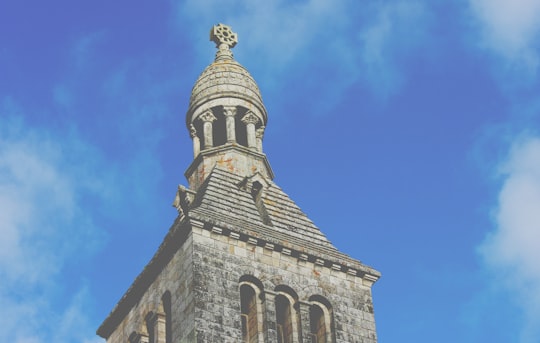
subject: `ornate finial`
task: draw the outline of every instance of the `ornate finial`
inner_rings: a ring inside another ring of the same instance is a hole
[[[229,26],[221,24],[213,26],[210,32],[210,40],[216,43],[216,46],[218,49],[215,60],[217,61],[224,60],[229,60],[233,59],[233,53],[229,50],[236,45],[238,41],[237,34],[233,32]]]

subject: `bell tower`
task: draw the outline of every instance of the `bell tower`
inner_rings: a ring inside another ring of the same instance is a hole
[[[263,150],[263,137],[268,118],[258,86],[247,70],[235,61],[231,50],[238,42],[238,36],[227,26],[219,24],[211,28],[210,37],[218,49],[214,60],[200,75],[193,88],[186,116],[186,125],[193,142],[193,161],[186,171],[187,187],[179,186],[173,204],[179,214],[157,252],[98,329],[97,333],[111,343],[243,342],[250,343],[339,343],[350,342],[377,343],[371,289],[380,276],[378,271],[338,251],[320,230],[307,216],[273,181],[273,173]]]
[[[188,169],[186,175],[191,189],[196,190],[204,181],[216,164],[226,167],[230,171],[238,175],[247,176],[258,173],[269,179],[273,179],[273,174],[262,148],[262,142],[267,121],[267,113],[258,87],[255,81],[246,69],[235,61],[231,50],[238,42],[237,35],[227,26],[220,24],[211,28],[210,39],[215,43],[218,50],[213,63],[206,68],[196,81],[191,94],[189,106],[186,117],[186,123],[193,141],[194,161]]]

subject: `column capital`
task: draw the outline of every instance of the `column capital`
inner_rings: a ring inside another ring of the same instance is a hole
[[[199,119],[203,121],[204,122],[210,122],[210,123],[218,119],[213,115],[212,111],[207,111],[205,112],[199,116]]]
[[[258,118],[253,112],[249,111],[248,110],[241,120],[244,124],[256,124],[259,120]]]
[[[190,137],[193,138],[197,137],[197,131],[193,124],[190,124],[190,129],[189,127],[190,133]]]
[[[227,117],[231,116],[234,117],[237,113],[237,107],[235,106],[223,106],[223,114]]]

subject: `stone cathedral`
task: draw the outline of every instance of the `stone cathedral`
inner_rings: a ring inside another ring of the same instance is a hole
[[[263,150],[263,137],[268,118],[258,86],[247,70],[234,59],[231,49],[237,44],[237,35],[227,26],[220,24],[211,29],[210,37],[217,47],[216,59],[201,74],[193,87],[186,116],[186,124],[193,143],[193,161],[185,173],[189,187],[179,186],[174,202],[179,214],[156,253],[97,330],[97,334],[111,343],[256,342],[301,343],[377,343],[371,289],[380,276],[379,272],[340,252],[288,196],[273,181],[274,176]]]

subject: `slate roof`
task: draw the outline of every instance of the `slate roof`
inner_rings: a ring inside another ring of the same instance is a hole
[[[196,217],[242,228],[251,229],[253,235],[266,239],[283,241],[297,245],[315,247],[330,251],[336,251],[336,249],[328,239],[297,205],[292,201],[286,193],[271,180],[265,179],[267,185],[261,199],[271,224],[264,220],[251,193],[242,184],[246,178],[235,174],[216,166],[212,171],[198,191],[188,213],[188,217]]]

